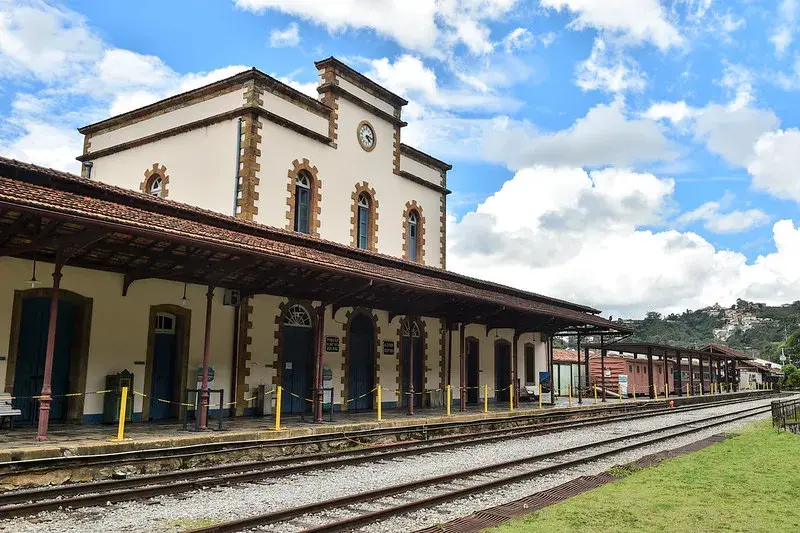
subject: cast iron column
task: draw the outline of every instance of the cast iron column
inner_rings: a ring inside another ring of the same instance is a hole
[[[516,328],[512,337],[513,341],[512,354],[512,371],[513,395],[510,395],[510,401],[514,401],[514,405],[517,409],[519,406],[518,400],[519,396],[518,369],[518,347],[519,335]]]
[[[653,400],[655,397],[655,392],[653,374],[653,351],[651,346],[648,346],[647,351],[648,382],[649,396]]]
[[[207,426],[207,414],[209,401],[208,382],[208,369],[210,354],[211,327],[212,310],[214,287],[209,284],[206,296],[207,299],[206,312],[204,346],[202,369],[202,374],[201,389],[199,407],[199,429],[205,430]]]
[[[668,369],[667,351],[666,353],[666,349],[662,358],[664,377],[665,397],[669,390]]]
[[[693,363],[693,359],[692,354],[689,354],[688,361],[689,373],[690,391],[692,395],[695,393],[694,386]]]
[[[52,400],[51,395],[51,381],[57,325],[60,282],[62,277],[62,264],[57,261],[53,275],[53,285],[51,296],[45,364],[39,410],[38,430],[36,440],[42,441],[47,439],[50,412]]]
[[[705,391],[705,383],[703,371],[703,358],[701,354],[698,358],[698,363],[700,379],[700,389],[703,394]]]
[[[460,412],[466,412],[466,365],[465,356],[466,358],[465,349],[465,324],[460,322],[459,327],[459,375],[459,389],[460,399],[459,408]]]
[[[553,367],[553,335],[550,335],[549,340],[548,356],[549,364],[550,386],[551,404],[555,406],[555,397]]]
[[[319,423],[323,423],[323,403],[324,399],[323,382],[323,347],[324,331],[325,305],[321,304],[317,311],[317,326],[315,342],[315,355],[314,378],[316,394],[314,407],[315,415],[315,422]]]
[[[415,398],[414,377],[414,344],[412,336],[412,327],[413,319],[410,315],[406,317],[408,328],[408,334],[407,341],[409,348],[409,362],[408,366],[409,378],[409,386],[407,408],[407,413],[410,417],[414,415],[414,402]]]
[[[581,363],[580,359],[581,351],[580,342],[581,338],[580,335],[577,335],[577,353],[576,351],[577,359],[578,385],[577,389],[578,401],[579,404],[582,404],[582,390],[581,367]]]
[[[585,366],[585,370],[587,389],[587,394],[589,391],[588,387],[591,378],[590,375],[590,364],[589,347],[584,348]]]
[[[601,375],[602,397],[602,402],[606,402],[606,393],[605,370],[605,359],[607,351],[603,346],[601,349]],[[603,341],[601,337],[601,346],[603,345]]]

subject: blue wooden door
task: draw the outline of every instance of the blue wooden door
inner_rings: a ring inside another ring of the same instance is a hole
[[[177,350],[175,333],[161,333],[155,333],[152,369],[150,409],[150,418],[154,420],[165,419],[172,417],[172,406],[168,401],[177,401],[174,397],[175,388]],[[166,401],[158,401],[159,398]]]
[[[423,358],[422,339],[419,337],[412,337],[412,342],[414,349],[413,373],[415,394],[414,395],[414,406],[418,406],[422,405],[422,394],[424,387],[423,382],[424,371]],[[407,336],[401,339],[401,356],[403,359],[403,363],[401,367],[403,371],[402,380],[402,392],[401,405],[407,405],[409,386],[409,345]]]
[[[365,315],[359,314],[353,321],[349,335],[348,372],[348,399],[356,399],[348,405],[348,410],[364,410],[371,409],[373,405],[373,397],[371,392],[374,387],[374,353],[373,324],[371,319]]]
[[[479,399],[479,343],[473,339],[467,341],[466,349],[467,353],[465,354],[466,360],[466,385],[468,388],[466,397],[469,404],[477,404]]]
[[[50,298],[30,298],[23,301],[13,395],[23,397],[39,395],[43,385],[49,318]],[[51,378],[52,400],[50,414],[50,420],[63,420],[66,414],[67,402],[63,395],[69,393],[69,374],[71,354],[76,328],[76,305],[60,300],[58,311],[56,337]],[[38,419],[38,400],[23,398],[14,402],[14,406],[22,410],[21,420],[33,423]]]
[[[500,343],[495,346],[495,361],[496,395],[495,397],[497,401],[509,401],[510,396],[510,392],[508,388],[511,383],[511,363],[510,344]]]
[[[283,365],[281,382],[283,389],[281,412],[286,413],[302,413],[310,410],[311,403],[304,399],[311,399],[313,360],[313,329],[309,327],[283,326]]]

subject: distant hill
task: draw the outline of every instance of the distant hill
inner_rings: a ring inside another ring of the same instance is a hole
[[[722,307],[716,304],[702,309],[664,316],[659,313],[649,312],[643,320],[623,320],[621,321],[635,328],[637,333],[631,339],[675,346],[701,347],[713,342],[725,344],[753,356],[777,362],[781,346],[791,334],[800,328],[800,301],[778,306],[769,306],[739,299],[732,307]]]

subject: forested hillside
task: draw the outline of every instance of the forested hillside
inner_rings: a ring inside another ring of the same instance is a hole
[[[662,344],[701,347],[712,342],[725,344],[742,351],[754,357],[759,357],[777,362],[781,348],[790,336],[794,337],[793,341],[800,336],[800,301],[780,306],[773,306],[740,300],[733,306],[726,308],[717,305],[694,311],[688,310],[680,314],[672,314],[665,316],[654,312],[648,313],[644,320],[623,320],[638,330],[632,339]],[[791,341],[786,347],[787,351],[795,351],[797,344]]]

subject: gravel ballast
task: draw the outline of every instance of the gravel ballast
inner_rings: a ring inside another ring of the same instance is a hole
[[[625,422],[615,422],[582,430],[578,429],[531,437],[463,447],[458,449],[366,463],[228,487],[217,487],[143,501],[129,502],[99,507],[41,513],[35,516],[0,521],[0,531],[20,533],[48,531],[91,533],[115,531],[138,532],[177,532],[202,525],[205,520],[224,521],[238,519],[251,515],[276,511],[329,499],[548,452],[724,413],[732,413],[751,407],[769,405],[771,399],[753,401]],[[757,416],[610,457],[475,496],[416,512],[409,515],[364,527],[361,531],[380,532],[404,532],[443,522],[558,485],[577,476],[599,473],[614,465],[627,462],[655,452],[682,446],[720,432],[741,426]],[[358,506],[363,510],[380,508],[389,499]],[[292,532],[292,528],[283,525],[266,531]],[[425,490],[439,493],[441,489],[422,489],[414,494],[425,498]],[[343,509],[334,515],[343,518],[352,514]],[[307,516],[303,521],[306,527],[317,520]]]

